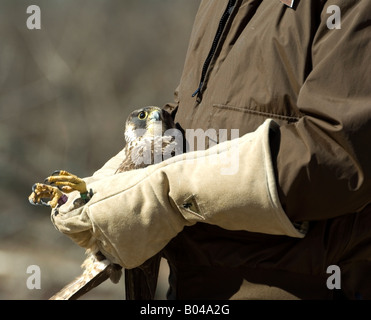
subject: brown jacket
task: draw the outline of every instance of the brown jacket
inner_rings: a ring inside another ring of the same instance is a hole
[[[201,5],[195,21],[183,72],[177,92],[176,101],[178,108],[176,119],[184,129],[240,129],[240,135],[253,131],[268,118],[272,118],[281,124],[281,138],[274,141],[273,149],[277,150],[277,176],[281,191],[281,200],[288,215],[294,220],[308,220],[324,219],[358,211],[371,201],[371,154],[368,141],[371,136],[371,70],[370,60],[371,48],[369,23],[371,16],[371,2],[347,0],[339,1],[295,1],[292,9],[277,0],[238,0],[224,27],[207,69],[200,94],[191,97],[199,85],[204,64],[214,41],[220,20],[229,1],[204,0]],[[326,9],[331,5],[338,5],[341,11],[341,29],[329,29],[326,24],[333,14]]]
[[[264,266],[272,276],[272,269],[311,274],[304,282],[314,290],[304,289],[290,290],[304,297],[319,297],[317,288],[323,283],[328,249],[322,238],[331,218],[352,216],[347,214],[362,211],[371,201],[371,153],[369,147],[371,132],[371,34],[370,30],[371,2],[366,0],[296,0],[292,9],[279,0],[203,0],[197,14],[180,83],[176,91],[176,103],[167,105],[176,111],[175,119],[183,129],[240,129],[240,135],[253,131],[269,117],[280,123],[280,136],[272,140],[272,151],[276,156],[276,174],[283,208],[292,221],[323,221],[314,224],[307,237],[299,243],[297,239],[251,234],[247,232],[228,232],[206,224],[188,227],[168,245],[167,254],[172,270],[172,286],[169,296],[178,298],[203,297],[225,298],[234,293],[241,283],[232,276],[236,269],[250,270],[255,275],[251,281],[273,284],[291,289],[291,285],[282,284],[277,274],[270,279],[255,270],[257,266]],[[341,29],[330,29],[334,14],[332,4],[340,9]],[[322,296],[329,294],[325,289]]]

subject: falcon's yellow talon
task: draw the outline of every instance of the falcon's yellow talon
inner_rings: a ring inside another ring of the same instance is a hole
[[[52,173],[53,174],[44,180],[44,184],[40,183],[35,183],[32,187],[32,192],[28,199],[31,204],[36,205],[46,205],[54,208],[59,205],[63,205],[68,199],[64,193],[69,193],[76,190],[80,192],[80,194],[86,198],[88,193],[85,181],[78,177],[64,170],[57,170]]]
[[[46,205],[50,206],[54,209],[59,203],[60,205],[60,199],[64,196],[62,192],[56,187],[51,186],[45,184],[37,183],[32,186],[32,192],[28,199],[31,204],[36,205]],[[51,199],[50,201],[46,202],[44,200],[47,199]],[[63,198],[64,203],[65,199]]]
[[[69,193],[76,190],[80,192],[81,193],[86,193],[87,191],[86,183],[80,178],[64,170],[58,170],[54,172],[53,172],[51,176],[48,177],[45,181],[53,185],[60,187],[60,189],[67,193]]]

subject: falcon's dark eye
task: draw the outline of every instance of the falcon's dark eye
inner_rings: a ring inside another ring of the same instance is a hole
[[[141,120],[142,120],[146,119],[147,115],[147,112],[143,111],[142,111],[138,114],[138,118]]]

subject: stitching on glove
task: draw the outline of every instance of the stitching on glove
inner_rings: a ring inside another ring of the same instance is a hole
[[[191,195],[183,201],[182,205],[180,205],[180,207],[181,211],[185,211],[199,218],[200,219],[205,220],[205,218],[202,214],[196,199],[195,195]]]

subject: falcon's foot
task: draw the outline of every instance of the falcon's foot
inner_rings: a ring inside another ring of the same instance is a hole
[[[67,198],[57,187],[54,187],[49,185],[38,183],[37,183],[32,186],[32,192],[28,199],[31,204],[36,205],[42,205],[49,206],[53,208],[55,208],[58,204],[61,205],[66,202]]]
[[[69,193],[76,190],[80,192],[82,200],[82,204],[86,203],[90,198],[91,196],[87,189],[85,181],[75,175],[63,170],[57,170],[52,173],[52,175],[45,179],[43,183],[35,183],[32,187],[32,192],[29,198],[29,202],[34,205],[42,205],[49,206],[53,208],[57,207],[59,205],[63,205],[67,200],[67,196],[63,193]]]
[[[76,190],[80,192],[82,194],[87,193],[87,189],[85,181],[75,175],[63,170],[58,170],[54,172],[53,171],[52,175],[45,179],[44,183],[50,183],[48,184],[53,185],[57,186],[62,192],[69,193]]]

